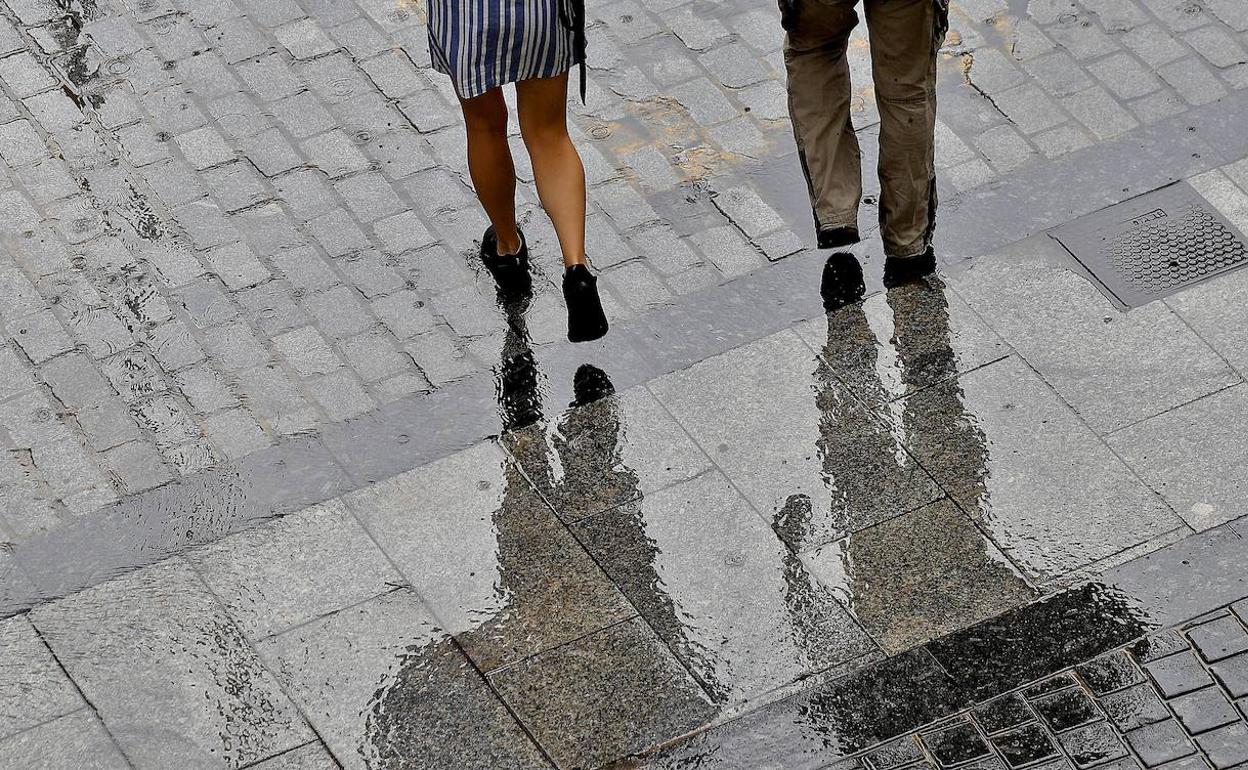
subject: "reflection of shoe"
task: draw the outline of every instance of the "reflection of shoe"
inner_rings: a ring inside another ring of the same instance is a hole
[[[576,264],[566,269],[563,281],[563,290],[568,312],[568,339],[572,342],[584,342],[599,339],[607,333],[609,327],[596,286],[596,278],[584,264]]]
[[[892,288],[906,284],[916,282],[936,271],[936,260],[933,249],[929,247],[926,251],[919,255],[911,257],[887,257],[885,262],[883,282],[887,288]]]
[[[859,231],[856,226],[842,226],[832,228],[820,229],[817,234],[817,246],[821,249],[829,249],[842,247],[858,243],[861,239]]]
[[[520,250],[516,254],[503,255],[498,253],[498,241],[495,229],[491,225],[486,231],[482,239],[481,256],[484,265],[494,278],[500,292],[506,294],[521,294],[531,290],[532,280],[529,271],[529,254],[523,233],[518,230],[521,242]]]
[[[607,374],[602,370],[590,364],[583,364],[577,370],[573,379],[573,388],[575,399],[571,406],[582,406],[612,395],[615,391],[613,384]]]
[[[830,312],[861,300],[865,295],[866,290],[862,267],[852,254],[845,252],[836,252],[829,257],[824,267],[821,284],[821,290],[825,311]]]

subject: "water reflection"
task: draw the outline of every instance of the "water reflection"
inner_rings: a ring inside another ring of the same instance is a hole
[[[824,271],[822,291],[827,312],[827,337],[815,363],[816,402],[820,415],[818,446],[825,477],[840,498],[832,513],[835,525],[851,534],[812,553],[808,559],[885,650],[896,652],[1000,613],[1035,597],[1035,592],[967,515],[946,499],[891,518],[881,518],[869,503],[872,490],[844,457],[853,456],[857,464],[884,469],[883,476],[909,476],[917,462],[904,447],[922,444],[962,459],[958,467],[970,477],[956,480],[959,487],[976,484],[983,491],[989,462],[988,441],[964,407],[961,389],[955,385],[929,389],[923,400],[898,397],[956,377],[959,363],[952,346],[948,302],[943,282],[935,276],[889,289],[884,297],[889,311],[884,320],[870,318],[862,301],[864,286],[861,267],[851,254],[832,255]],[[787,506],[776,515],[776,527],[792,543],[811,530],[812,513],[800,506]],[[853,383],[857,397],[878,407],[875,414],[845,405],[845,382]],[[871,429],[878,420],[887,427]]]

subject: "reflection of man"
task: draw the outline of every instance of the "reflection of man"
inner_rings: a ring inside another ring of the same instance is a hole
[[[820,372],[830,364],[838,375],[855,384],[860,397],[873,404],[892,406],[878,411],[891,425],[874,435],[854,424],[859,410],[822,408],[819,445],[826,477],[845,493],[848,514],[841,523],[849,533],[837,552],[848,602],[861,623],[887,651],[903,650],[1029,601],[1033,592],[953,501],[937,502],[895,521],[861,513],[872,509],[872,485],[855,479],[861,468],[879,469],[882,476],[909,478],[915,461],[906,450],[894,446],[894,435],[908,448],[931,447],[966,459],[960,467],[969,478],[943,479],[962,489],[970,486],[986,496],[985,478],[989,467],[988,442],[963,403],[960,388],[937,385],[956,375],[956,358],[951,345],[948,304],[943,283],[936,277],[890,289],[885,297],[894,322],[889,341],[896,353],[897,380],[890,385],[881,374],[879,349],[861,300],[865,292],[861,267],[851,254],[836,253],[827,261],[822,288],[828,316],[828,339],[816,362]],[[892,399],[923,389],[923,398]],[[817,391],[816,401],[832,403],[832,399]],[[846,452],[846,441],[852,441],[854,452]],[[817,377],[818,381],[835,382],[832,377]],[[842,459],[857,456],[853,465]]]
[[[936,208],[934,151],[936,56],[947,28],[948,0],[863,0],[870,40],[876,98],[880,114],[880,213],[883,241],[893,272],[927,273],[935,266],[930,244]],[[854,0],[780,0],[783,23],[788,34],[785,52],[791,115],[798,147],[809,186],[820,248],[835,248],[859,241],[857,214],[862,192],[860,152],[850,113],[851,86],[847,50],[851,33],[858,21]]]

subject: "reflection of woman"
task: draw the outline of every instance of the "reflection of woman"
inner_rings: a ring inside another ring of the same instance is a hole
[[[464,747],[454,741],[462,736],[436,732],[448,726],[446,713],[437,707],[448,700],[487,713],[494,709],[499,728],[473,735],[473,756],[489,758],[490,766],[528,770],[547,766],[516,727],[513,731],[499,704],[482,684],[477,668],[488,671],[525,652],[546,631],[605,617],[618,610],[618,599],[610,585],[574,565],[579,547],[542,501],[524,473],[549,477],[555,458],[544,457],[533,467],[522,468],[510,452],[488,478],[498,496],[487,526],[490,541],[467,557],[462,568],[476,571],[478,594],[455,596],[464,614],[428,640],[396,653],[395,663],[366,706],[359,755],[371,768],[447,767],[464,765]],[[499,304],[508,322],[496,375],[498,406],[506,442],[544,422],[539,374],[524,317],[532,296],[528,276],[496,272]],[[612,384],[604,372],[587,364],[577,371],[574,384],[577,401],[560,423],[564,435],[590,429],[601,433],[603,442],[591,441],[587,451],[571,445],[556,444],[564,468],[592,462],[597,450],[618,459],[619,421],[611,398]],[[613,467],[616,485],[636,488],[637,478],[630,469]],[[468,649],[474,659],[470,665],[460,646]]]
[[[482,242],[482,257],[490,267],[527,271],[528,252],[515,213],[516,175],[507,136],[508,110],[500,87],[515,82],[521,132],[532,162],[539,197],[556,230],[565,265],[563,289],[569,312],[569,339],[575,342],[600,338],[608,330],[594,279],[588,268],[585,251],[586,186],[582,162],[567,132],[566,113],[568,70],[585,59],[584,0],[430,0],[428,26],[433,67],[451,78],[460,100],[466,124],[469,171],[480,201],[491,223]]]

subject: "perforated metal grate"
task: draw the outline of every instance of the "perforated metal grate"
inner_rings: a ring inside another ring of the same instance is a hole
[[[1089,215],[1051,232],[1098,280],[1107,294],[1128,307],[1135,307],[1177,292],[1183,288],[1248,263],[1248,251],[1242,235],[1190,186],[1178,183]]]

